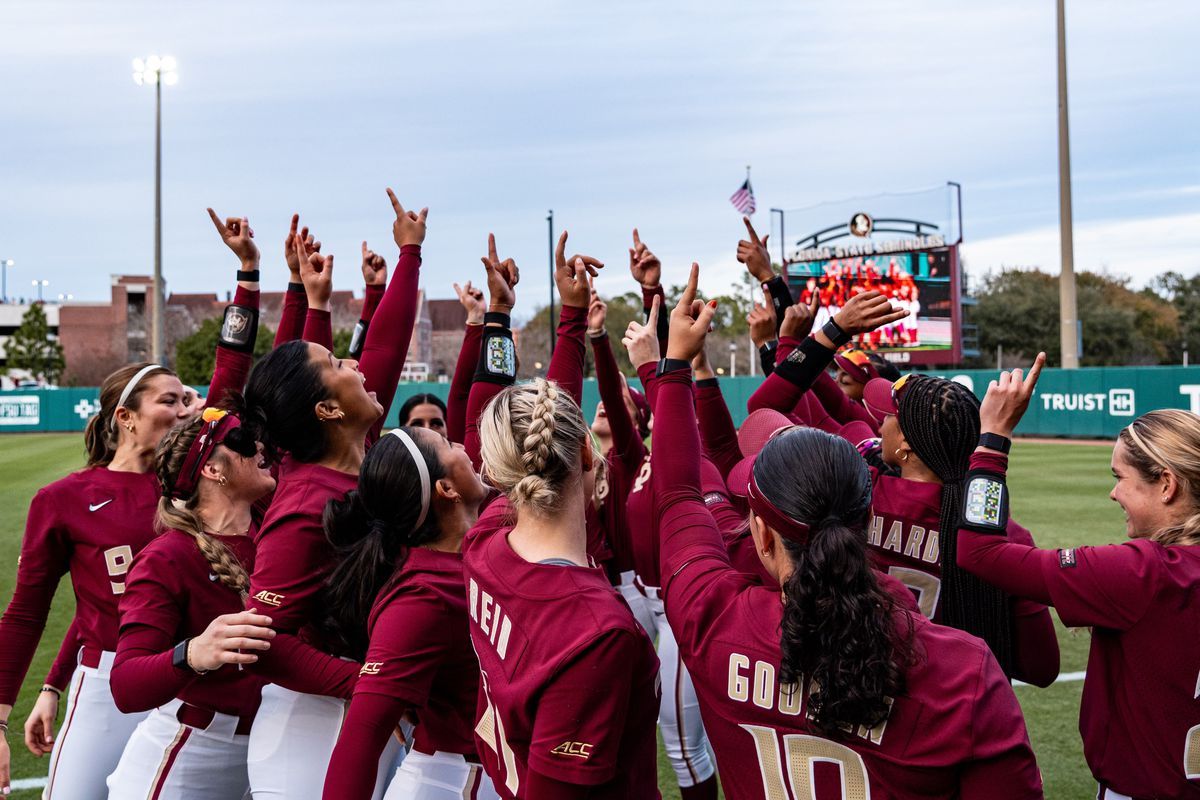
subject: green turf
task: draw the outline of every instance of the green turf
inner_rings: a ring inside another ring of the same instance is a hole
[[[1039,545],[1047,547],[1111,542],[1123,539],[1123,521],[1119,508],[1106,498],[1113,482],[1107,464],[1112,450],[1101,446],[1017,443],[1013,449],[1011,483],[1014,517],[1031,530]],[[0,436],[0,564],[0,598],[5,602],[11,594],[23,524],[30,499],[39,487],[83,464],[82,441],[78,434],[36,434]],[[1046,785],[1046,796],[1055,800],[1085,800],[1094,797],[1094,784],[1083,760],[1077,725],[1080,682],[1056,685],[1048,689],[1017,687]],[[46,632],[12,717],[13,778],[44,776],[47,762],[34,759],[22,745],[20,732],[42,678],[54,656],[72,614],[74,599],[65,580],[57,595]],[[1068,631],[1059,626],[1063,673],[1082,670],[1087,662],[1088,632]],[[665,799],[679,798],[672,772],[660,753],[660,781]],[[17,800],[33,800],[39,793],[30,791],[12,794]]]

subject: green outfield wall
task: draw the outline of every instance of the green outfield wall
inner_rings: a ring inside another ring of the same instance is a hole
[[[1136,416],[1155,409],[1178,408],[1200,413],[1200,367],[1105,367],[1073,370],[1047,369],[1042,376],[1037,393],[1017,433],[1025,435],[1084,438],[1112,438]],[[98,408],[98,391],[95,387],[0,391],[0,433],[82,431],[88,419]],[[736,424],[745,417],[746,401],[761,382],[761,377],[722,378],[721,385]],[[998,373],[994,370],[962,370],[936,373],[968,385],[981,397]],[[396,425],[397,409],[408,395],[423,391],[446,397],[449,384],[415,383],[400,385],[387,425]],[[584,409],[589,421],[599,398],[594,379],[584,384]]]

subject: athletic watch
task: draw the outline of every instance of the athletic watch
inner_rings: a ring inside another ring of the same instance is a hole
[[[978,445],[980,446],[1006,454],[1010,452],[1012,442],[1010,438],[995,433],[985,432],[980,435]]]
[[[656,371],[656,377],[660,377],[666,373],[682,369],[690,369],[691,365],[689,361],[684,359],[667,358],[663,357],[658,363]]]
[[[207,670],[198,670],[191,665],[188,659],[188,650],[192,639],[188,638],[183,640],[174,647],[172,657],[172,664],[174,668],[187,672],[192,672],[198,675],[206,674]]]
[[[830,318],[821,329],[823,334],[838,348],[850,342],[853,336],[840,327],[833,318]]]
[[[260,270],[256,268],[252,270],[237,270],[237,280],[240,282],[260,282]]]

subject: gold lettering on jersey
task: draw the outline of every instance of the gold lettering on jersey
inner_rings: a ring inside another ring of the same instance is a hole
[[[880,546],[882,539],[883,518],[877,515],[873,515],[871,521],[869,532],[869,544],[875,546]]]
[[[473,578],[469,580],[469,613],[472,620],[478,622],[477,612],[476,611],[478,596],[478,586]]]
[[[378,675],[380,672],[384,662],[365,662],[360,670],[360,675]]]
[[[815,762],[831,762],[838,765],[841,773],[842,797],[846,800],[871,800],[870,786],[865,764],[857,752],[839,743],[809,735],[792,734],[784,737],[784,742],[789,775],[792,781],[795,796],[803,798],[816,797],[813,781],[813,766]]]
[[[589,758],[592,752],[593,745],[588,743],[571,741],[565,741],[551,750],[553,754],[575,757],[585,760]]]
[[[489,623],[491,619],[493,597],[485,590],[481,594],[481,605],[480,618],[478,624],[482,631],[490,637],[491,631],[489,627]]]
[[[924,527],[914,525],[910,530],[904,550],[904,555],[915,559],[920,557],[920,553],[921,547],[926,531]]]
[[[274,607],[280,606],[286,595],[271,592],[264,590],[256,594],[253,598]]]
[[[769,710],[774,709],[783,715],[796,716],[801,713],[802,697],[795,683],[778,683],[776,676],[776,668],[773,664],[760,660],[752,661],[747,655],[732,652],[729,656],[727,678],[727,694],[732,701],[745,703],[751,702],[758,707]]]
[[[939,535],[938,531],[930,529],[924,554],[921,558],[928,563],[935,564],[939,563],[940,554],[939,545]]]
[[[892,523],[888,532],[886,540],[882,543],[882,548],[886,550],[891,550],[897,553],[902,553],[902,538],[903,525],[898,519]]]
[[[129,569],[133,559],[133,550],[128,544],[107,549],[103,553],[106,563],[107,572],[110,578],[124,578]],[[124,581],[111,580],[109,585],[114,595],[122,595],[125,591],[126,585]]]
[[[510,617],[504,613],[502,608],[486,590],[481,590],[473,578],[468,583],[469,605],[469,616],[477,625],[491,645],[495,648],[498,655],[502,660],[506,657],[512,626]]]
[[[632,488],[630,494],[640,492],[651,476],[651,462],[648,457],[643,462],[638,475]]]

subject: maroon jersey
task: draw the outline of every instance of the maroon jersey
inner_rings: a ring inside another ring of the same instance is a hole
[[[252,717],[258,706],[263,682],[252,667],[241,670],[229,664],[202,676],[172,667],[172,647],[182,640],[202,634],[215,617],[244,611],[242,596],[219,580],[191,535],[170,529],[152,540],[135,558],[120,605],[120,639],[111,679],[114,695],[120,707],[131,710],[149,710],[175,697],[195,706],[235,716]],[[248,536],[215,536],[237,559],[248,572],[254,568],[255,542]]]
[[[778,587],[764,587],[731,567],[724,543],[700,497],[699,447],[684,370],[662,377],[652,452],[658,473],[677,476],[675,483],[659,486],[665,604],[669,621],[697,691],[705,727],[716,754],[726,798],[828,798],[850,797],[895,800],[962,797],[1013,800],[1042,798],[1041,781],[1015,695],[985,643],[965,633],[938,626],[900,607],[896,611],[897,625],[913,628],[916,660],[906,671],[907,690],[893,700],[888,718],[877,726],[829,735],[816,731],[807,717],[805,691],[780,681],[782,605]]]
[[[357,476],[316,465],[284,460],[273,500],[256,537],[257,553],[247,606],[271,617],[276,630],[303,633],[308,640],[318,643],[309,625],[319,612],[316,602],[319,598],[325,579],[335,563],[334,553],[325,535],[321,519],[326,504],[330,499],[342,497],[357,485]]]
[[[0,621],[0,704],[12,704],[29,665],[49,611],[52,597],[63,574],[69,571],[76,599],[75,627],[80,644],[114,652],[118,638],[118,601],[126,586],[126,574],[136,554],[154,537],[154,519],[160,490],[153,474],[113,471],[103,467],[91,467],[72,474],[41,489],[30,503],[13,598]]]
[[[592,798],[657,798],[656,725],[658,702],[658,660],[648,638],[600,569],[526,562],[508,546],[507,503],[502,499],[492,503],[468,536],[464,557],[470,630],[481,672],[477,745],[485,768],[502,798],[523,797],[531,771],[565,783],[590,786]]]

